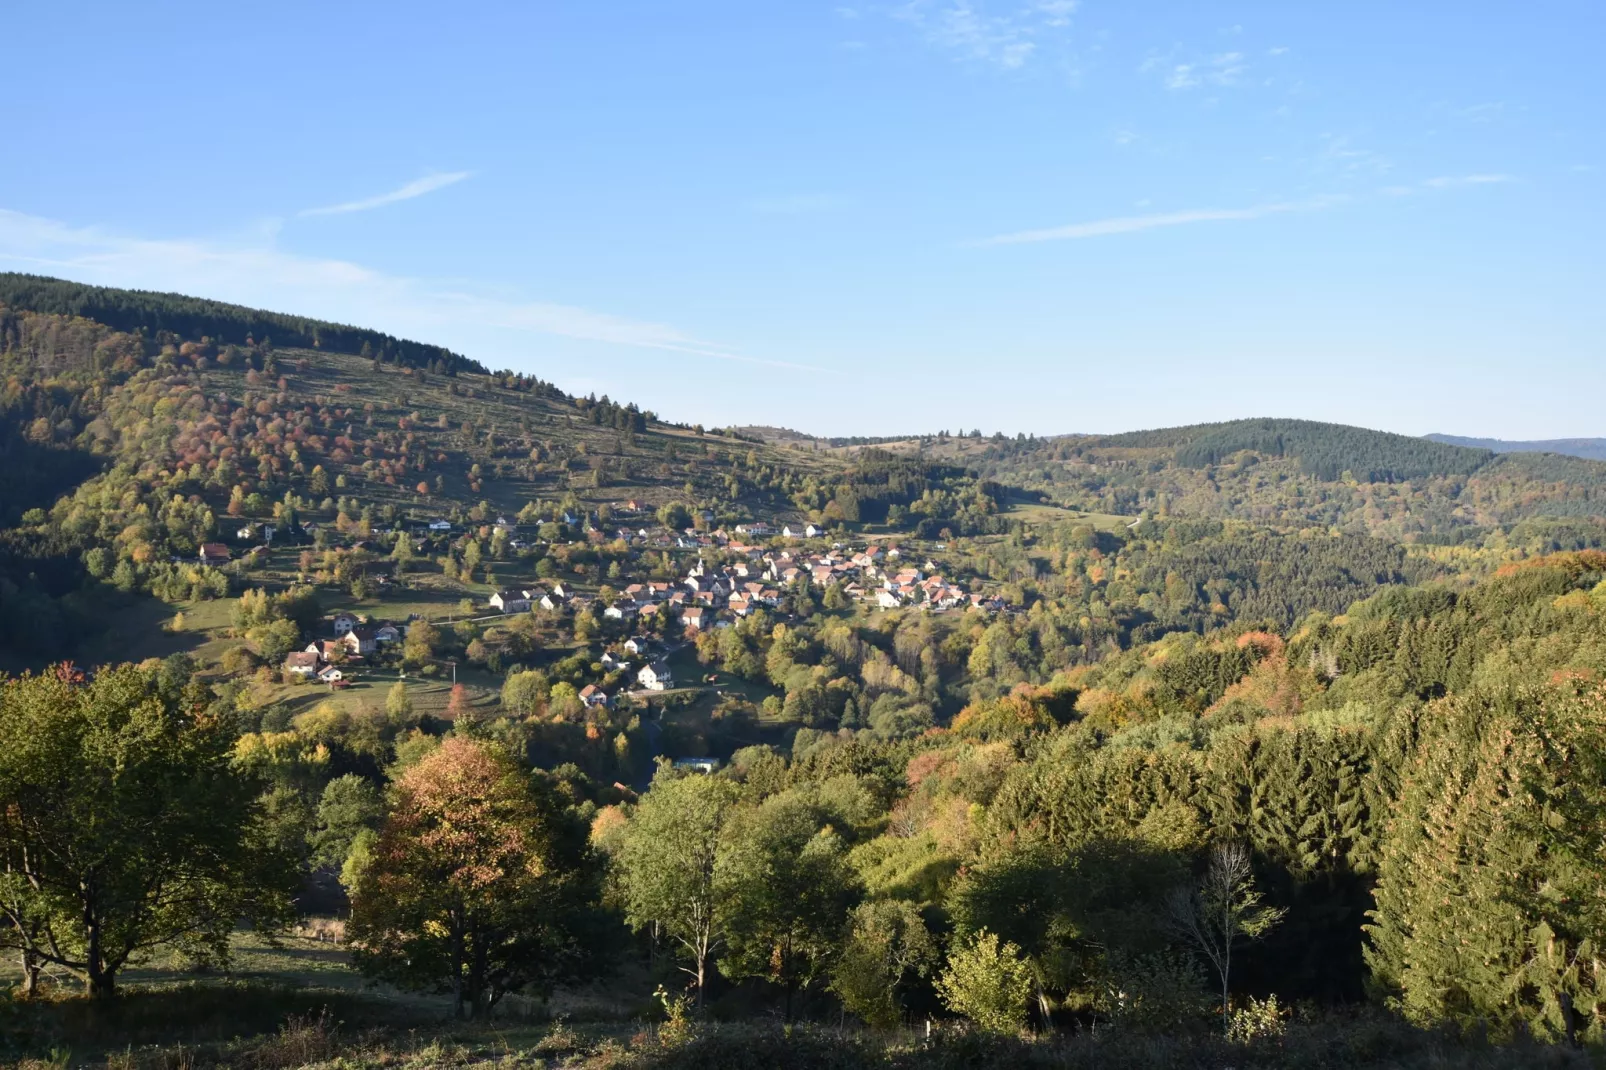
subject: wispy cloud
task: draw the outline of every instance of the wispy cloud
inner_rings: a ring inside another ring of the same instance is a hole
[[[1308,163],[1311,174],[1325,181],[1344,181],[1370,176],[1375,177],[1390,173],[1395,165],[1388,157],[1378,152],[1355,144],[1349,136],[1330,133],[1322,135],[1319,149]]]
[[[929,42],[965,60],[987,64],[1007,71],[1025,67],[1045,46],[1061,41],[1079,5],[1078,0],[1028,0],[1007,5],[978,0],[909,0],[889,11],[893,17],[919,28]]]
[[[493,362],[527,352],[528,335],[543,335],[728,361],[815,371],[819,368],[750,356],[671,326],[563,304],[476,291],[470,287],[391,275],[347,261],[296,255],[264,242],[237,244],[202,240],[139,238],[0,209],[0,262],[62,274],[98,284],[188,293],[345,322],[359,323],[448,345]]]
[[[302,210],[299,214],[304,217],[340,214],[365,211],[416,198],[457,183],[471,177],[472,171],[460,171],[430,174],[408,183],[393,191],[369,198],[327,206]]]
[[[1514,176],[1496,173],[1482,173],[1456,176],[1441,176],[1422,180],[1413,184],[1398,184],[1384,187],[1377,192],[1390,198],[1408,197],[1427,191],[1433,191],[1469,187],[1504,184],[1518,181]]]
[[[1355,198],[1342,194],[1332,194],[1302,200],[1273,202],[1241,208],[1184,210],[1176,212],[1115,217],[1049,228],[1007,233],[972,243],[979,246],[994,246],[1092,238],[1202,223],[1252,220],[1283,214],[1313,212],[1351,202]],[[1395,185],[1376,190],[1379,195],[1390,197],[1409,196],[1423,191],[1509,183],[1517,180],[1512,176],[1493,172],[1455,176],[1441,176],[1422,180],[1413,185]]]
[[[1184,91],[1206,86],[1227,87],[1240,84],[1249,68],[1245,52],[1231,51],[1182,59],[1177,48],[1164,52],[1151,52],[1138,67],[1138,73],[1159,78],[1164,87],[1173,91]]]
[[[1301,201],[1275,202],[1242,208],[1202,209],[1145,215],[1116,217],[1049,228],[1016,232],[985,239],[975,244],[989,246],[1083,239],[1201,223],[1251,220],[1281,214],[1315,211],[1343,202],[1346,197],[1332,196]]]

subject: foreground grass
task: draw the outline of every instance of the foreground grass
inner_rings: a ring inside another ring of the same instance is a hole
[[[31,1002],[0,995],[0,1066],[30,1070],[200,1070],[223,1066],[255,1070],[433,1070],[437,1068],[542,1068],[546,1070],[883,1070],[1013,1068],[1028,1070],[1135,1070],[1157,1066],[1182,1070],[1350,1070],[1577,1070],[1606,1066],[1604,1053],[1525,1044],[1494,1046],[1473,1038],[1414,1029],[1379,1011],[1333,1012],[1292,1020],[1285,1035],[1248,1045],[1230,1044],[1211,1033],[1158,1036],[1102,1030],[1029,1039],[976,1037],[951,1026],[930,1037],[906,1031],[872,1032],[808,1024],[789,1028],[755,1022],[694,1025],[691,1035],[666,1044],[649,999],[630,995],[648,987],[644,978],[622,979],[591,992],[563,994],[548,1005],[510,996],[490,1022],[463,1024],[450,1019],[447,999],[370,986],[350,968],[346,952],[330,942],[293,937],[270,940],[245,931],[236,935],[227,974],[196,974],[177,962],[152,962],[126,974],[122,996],[97,1005],[66,984]],[[0,960],[0,989],[13,980]]]
[[[722,1025],[671,1044],[649,1023],[501,1023],[475,1027],[447,1023],[397,1020],[393,1008],[334,992],[227,985],[130,993],[114,1008],[92,1008],[82,1000],[0,1006],[0,1020],[9,1035],[19,1022],[49,1020],[72,1035],[47,1049],[8,1050],[19,1070],[96,1067],[112,1070],[200,1070],[217,1066],[254,1070],[494,1068],[568,1068],[572,1070],[877,1070],[1020,1068],[1024,1070],[1135,1070],[1158,1067],[1192,1070],[1282,1070],[1286,1068],[1377,1070],[1576,1070],[1603,1065],[1597,1053],[1525,1044],[1497,1047],[1474,1040],[1420,1031],[1372,1014],[1295,1022],[1285,1036],[1245,1045],[1232,1045],[1212,1035],[1164,1036],[1082,1034],[1041,1039],[999,1038],[950,1033],[927,1039],[906,1033],[874,1034],[806,1026]],[[151,1043],[152,1032],[170,1038]]]

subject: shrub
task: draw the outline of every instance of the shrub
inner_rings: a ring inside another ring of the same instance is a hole
[[[1033,985],[1030,968],[1018,946],[1010,942],[1001,943],[996,935],[983,930],[969,944],[957,947],[949,953],[947,967],[937,979],[937,989],[945,1005],[952,1011],[963,1016],[983,1031],[996,1033],[1015,1033],[1024,1026]]]
[[[1251,997],[1246,1005],[1232,1011],[1226,1035],[1230,1042],[1244,1044],[1283,1037],[1286,1032],[1286,1009],[1280,1006],[1274,994],[1262,1000]]]

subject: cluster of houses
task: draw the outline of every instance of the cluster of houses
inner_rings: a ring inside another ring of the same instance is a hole
[[[405,635],[405,626],[388,623],[366,623],[352,613],[340,612],[332,618],[333,638],[315,640],[302,650],[288,654],[282,668],[287,674],[336,686],[344,684],[350,672],[382,647],[401,641]]]
[[[631,675],[640,689],[650,691],[666,691],[674,686],[673,674],[664,657],[664,652],[657,642],[647,637],[637,637],[627,640],[617,652],[612,650],[604,652],[599,661],[607,672],[629,671],[637,658],[644,662]],[[577,693],[586,707],[610,707],[615,699],[596,684],[589,684]]]
[[[697,548],[737,555],[729,565],[709,566],[701,555],[680,580],[631,583],[603,611],[608,619],[631,621],[667,610],[677,615],[687,633],[725,626],[759,609],[779,607],[785,590],[800,579],[820,590],[837,584],[846,596],[884,608],[918,606],[937,611],[970,608],[998,611],[1008,608],[999,597],[969,592],[940,575],[931,561],[918,568],[902,564],[900,549],[872,544],[862,550],[847,550],[839,544],[828,550],[807,551],[747,544],[741,537],[762,535],[771,530],[768,524],[737,525],[735,537],[720,531],[707,534],[689,532],[684,536]],[[556,583],[544,586],[508,587],[491,595],[490,605],[504,613],[521,613],[537,608],[553,611],[587,609],[590,600]]]
[[[570,592],[560,581],[547,586],[517,586],[500,589],[492,594],[488,600],[490,606],[505,614],[523,613],[538,608],[552,611],[585,609],[590,603],[590,598]]]

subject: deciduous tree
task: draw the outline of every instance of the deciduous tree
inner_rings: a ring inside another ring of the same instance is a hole
[[[450,991],[458,1017],[482,1017],[508,992],[532,988],[545,995],[554,985],[582,977],[590,960],[590,911],[596,892],[596,871],[583,828],[567,817],[555,797],[495,746],[455,736],[407,770],[395,784],[391,813],[369,853],[353,904],[351,930],[357,965],[367,974],[408,988]]]
[[[91,682],[65,671],[0,680],[0,915],[6,922],[0,941],[22,950],[29,961],[57,966],[82,980],[92,997],[111,997],[122,968],[158,947],[172,947],[198,960],[225,961],[229,935],[242,916],[268,924],[283,919],[294,880],[293,866],[257,834],[259,785],[231,765],[232,732],[223,719],[203,712],[200,693],[164,687],[156,674],[124,666],[102,669]]]

